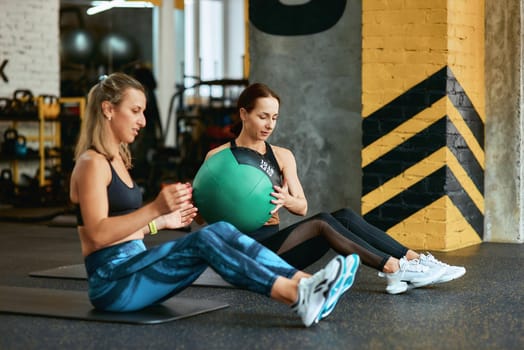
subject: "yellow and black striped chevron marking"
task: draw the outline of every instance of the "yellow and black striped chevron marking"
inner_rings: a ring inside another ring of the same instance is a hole
[[[484,201],[483,194],[484,170],[484,123],[474,108],[470,100],[448,67],[444,67],[397,98],[363,120],[363,149],[362,153],[363,181],[362,213],[366,220],[386,231],[444,196],[449,197],[464,218],[482,239],[483,233]],[[450,103],[455,108],[446,108],[446,103]]]

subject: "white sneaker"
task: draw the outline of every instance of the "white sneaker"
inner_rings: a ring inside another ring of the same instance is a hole
[[[385,276],[387,280],[386,292],[390,294],[399,294],[405,292],[410,288],[416,288],[428,285],[434,283],[445,273],[445,268],[441,267],[429,267],[421,264],[418,259],[408,260],[404,257],[399,260],[400,269],[394,273],[389,273],[379,274],[379,276]]]
[[[298,285],[298,301],[291,307],[301,318],[305,326],[308,327],[320,320],[326,301],[333,298],[339,288],[340,290],[344,281],[344,258],[339,255],[334,258],[322,269],[309,278],[302,278]]]
[[[441,267],[445,268],[445,273],[437,280],[433,283],[444,283],[462,277],[466,273],[466,269],[461,266],[452,266],[442,262],[436,259],[432,254],[428,253],[426,255],[421,253],[419,259],[421,264],[430,267],[430,268]]]
[[[342,282],[333,295],[327,299],[325,304],[321,313],[320,319],[326,318],[334,309],[340,297],[352,286],[355,279],[356,272],[358,268],[360,263],[360,257],[356,254],[352,254],[347,256],[344,260],[344,266]]]

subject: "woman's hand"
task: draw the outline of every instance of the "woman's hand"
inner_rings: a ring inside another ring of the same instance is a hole
[[[194,205],[192,201],[192,186],[188,183],[177,183],[164,186],[155,200],[156,205],[160,206],[160,210],[163,214],[157,218],[157,224],[160,229],[175,229],[184,227],[190,225],[197,214],[198,209]]]
[[[179,210],[161,216],[161,218],[164,222],[163,227],[167,229],[176,229],[184,227],[190,225],[197,214],[197,208],[191,205],[192,206],[186,206]]]
[[[286,207],[286,205],[292,198],[291,194],[289,193],[289,189],[286,181],[284,178],[282,186],[276,186],[278,185],[273,186],[273,187],[275,191],[270,194],[276,199],[271,200],[271,203],[275,204],[277,206],[271,212],[271,214],[273,214],[283,207]]]
[[[170,184],[163,187],[155,200],[155,204],[159,210],[161,215],[168,214],[182,210],[194,207],[192,203],[192,188],[191,184],[187,183],[177,183],[173,184]]]

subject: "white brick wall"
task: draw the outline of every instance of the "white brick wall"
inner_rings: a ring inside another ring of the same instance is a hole
[[[4,61],[8,61],[2,71],[8,79],[6,83],[0,76],[0,96],[12,98],[14,91],[18,89],[30,89],[34,95],[47,94],[60,95],[60,89],[59,0],[0,0],[0,67]],[[38,133],[38,123],[18,123],[17,128],[20,134],[34,138]],[[24,173],[34,177],[39,162],[33,161],[18,162],[19,175]],[[4,132],[7,127],[12,126],[11,122],[0,122],[0,142],[4,141]],[[0,169],[6,169],[11,168],[12,163],[3,161],[0,154]],[[26,144],[31,148],[38,149],[38,143],[33,141]]]
[[[0,76],[0,97],[12,97],[13,92],[17,89],[30,89],[34,95],[45,94],[59,95],[60,90],[59,25],[59,0],[0,0],[0,12],[2,17],[0,21],[0,67],[4,61],[8,60],[7,65],[2,69],[9,81],[5,82]]]

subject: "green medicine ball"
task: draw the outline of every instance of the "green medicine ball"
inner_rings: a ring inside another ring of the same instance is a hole
[[[193,181],[193,199],[203,218],[209,223],[220,221],[229,222],[242,232],[249,233],[263,226],[271,216],[270,212],[276,207],[270,202],[275,198],[270,195],[273,191],[273,183],[280,184],[279,179],[275,179],[274,173],[263,156],[254,150],[241,147],[235,147],[222,150],[206,160],[199,169]]]

